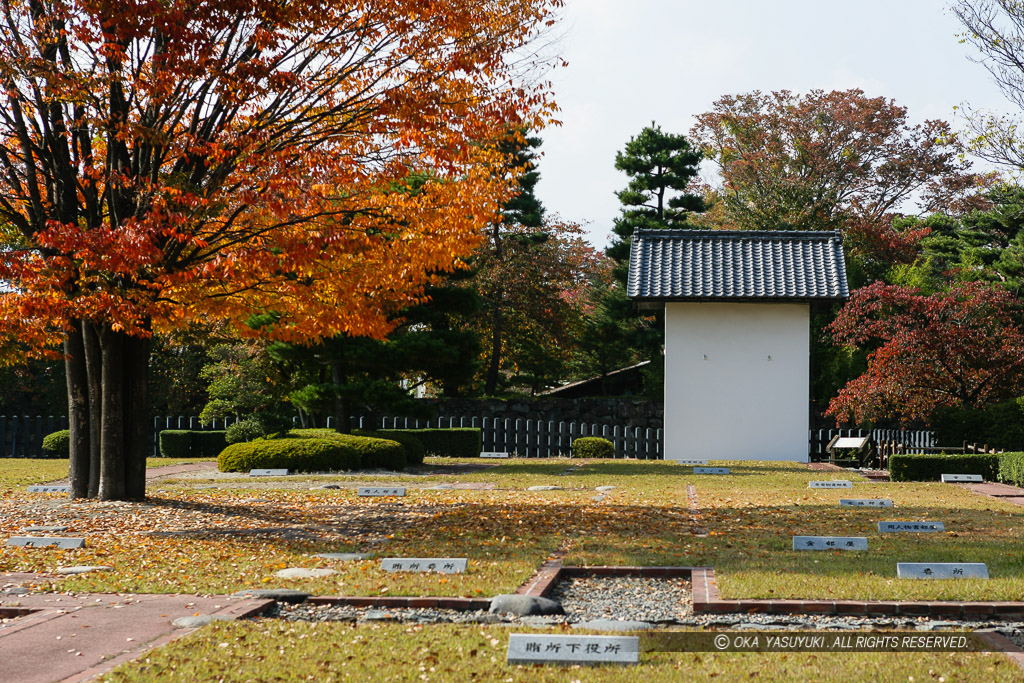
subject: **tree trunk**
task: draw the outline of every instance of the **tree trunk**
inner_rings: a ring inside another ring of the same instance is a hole
[[[82,321],[75,320],[64,343],[69,429],[71,435],[69,468],[70,498],[84,498],[89,496],[90,468],[89,395]]]
[[[151,430],[148,389],[148,371],[152,339],[140,337],[125,337],[123,341],[124,354],[123,389],[125,393],[124,409],[125,417],[125,432],[124,443],[126,463],[125,480],[127,496],[132,499],[145,499],[146,475],[146,459],[149,451]]]
[[[87,476],[89,498],[96,498],[99,492],[100,470],[101,413],[100,409],[101,395],[102,361],[98,333],[94,324],[87,321],[82,321],[82,330],[88,387],[88,417],[85,428],[88,432],[89,454],[89,464]]]
[[[502,293],[498,294],[492,316],[492,330],[491,351],[484,390],[485,396],[492,396],[496,391],[499,377],[502,348],[503,317],[501,310]]]
[[[125,444],[125,407],[123,362],[124,358],[124,337],[105,325],[100,331],[101,369],[102,375],[101,386],[100,417],[101,432],[100,447],[100,473],[99,496],[100,500],[122,500],[127,498]]]

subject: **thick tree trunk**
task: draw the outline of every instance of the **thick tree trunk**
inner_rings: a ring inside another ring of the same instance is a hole
[[[83,320],[82,329],[87,377],[87,385],[89,411],[86,428],[88,432],[89,452],[88,485],[88,498],[96,498],[99,492],[100,470],[101,413],[100,408],[101,395],[102,361],[98,333],[94,324]]]
[[[89,406],[88,374],[86,368],[86,355],[81,321],[74,321],[64,344],[65,362],[68,403],[68,418],[71,437],[69,466],[70,498],[84,498],[89,496],[90,467]]]
[[[125,364],[123,374],[123,384],[125,395],[125,426],[126,490],[127,496],[132,499],[145,499],[146,473],[146,460],[150,444],[151,431],[148,388],[148,370],[151,347],[151,338],[127,337],[123,343]]]
[[[124,392],[123,377],[124,337],[105,326],[100,332],[100,344],[102,360],[102,371],[100,413],[101,436],[100,443],[100,473],[99,496],[100,500],[122,500],[127,497],[126,478]]]

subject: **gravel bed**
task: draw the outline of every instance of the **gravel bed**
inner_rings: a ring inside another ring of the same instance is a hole
[[[561,602],[566,614],[547,616],[522,616],[491,614],[485,611],[466,611],[426,608],[380,608],[279,603],[260,618],[273,618],[294,621],[342,621],[366,623],[393,621],[413,623],[477,623],[514,626],[571,624],[602,619],[643,622],[656,626],[685,626],[713,630],[905,630],[926,631],[995,630],[1019,645],[1024,647],[1024,622],[981,620],[940,620],[928,617],[869,617],[814,615],[731,614],[693,615],[689,581],[679,579],[620,577],[574,577],[560,582],[549,597]]]
[[[689,581],[684,579],[668,579],[633,577],[570,577],[559,582],[549,597],[562,603],[569,622],[609,619],[658,623],[671,623],[692,615],[692,599]]]

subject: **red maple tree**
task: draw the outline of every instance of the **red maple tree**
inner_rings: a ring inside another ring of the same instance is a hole
[[[388,313],[419,298],[430,277],[470,253],[514,186],[514,179],[491,171],[503,160],[496,143],[510,124],[541,128],[554,114],[548,86],[537,74],[551,62],[528,48],[562,0],[487,0],[470,4],[456,0],[319,0],[291,3],[262,0],[18,0],[7,3],[0,24],[0,248],[0,281],[8,284],[0,299],[0,350],[8,360],[63,344],[68,378],[72,496],[142,497],[149,430],[145,382],[151,332],[212,320],[226,320],[248,335],[244,322],[255,314],[275,320],[260,332],[289,341],[311,341],[341,332],[379,336],[388,332]]]
[[[878,283],[856,290],[829,329],[837,343],[853,346],[878,346],[868,357],[868,371],[848,383],[831,402],[826,413],[841,421],[859,423],[896,418],[905,423],[916,420],[927,422],[936,408],[953,406],[980,407],[1021,395],[1024,390],[1024,304],[1003,288],[985,283],[973,282],[952,285],[949,290],[928,295],[911,288]]]

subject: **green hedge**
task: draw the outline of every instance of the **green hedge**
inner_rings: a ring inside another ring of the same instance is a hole
[[[890,477],[892,481],[939,481],[942,474],[981,474],[986,481],[995,481],[999,472],[999,456],[994,454],[899,454],[890,456],[889,465]]]
[[[470,458],[479,457],[482,447],[482,431],[478,428],[458,428],[446,429],[439,428],[435,429],[414,429],[378,430],[382,436],[408,434],[414,435],[423,444],[426,454],[439,457],[447,457]]]
[[[615,454],[615,448],[613,442],[601,437],[580,437],[573,441],[571,447],[571,457],[576,458],[613,458]]]
[[[225,438],[227,433],[222,430],[162,430],[159,435],[159,452],[162,457],[175,458],[210,458],[217,457],[227,444]]]
[[[1000,482],[1016,486],[1024,486],[1024,453],[1017,452],[999,454],[999,467],[998,478]]]
[[[283,468],[298,472],[353,470],[364,468],[402,469],[405,464],[405,447],[395,441],[342,434],[329,430],[293,430],[285,436],[233,444],[224,449],[218,458],[218,468],[222,471],[247,472],[252,469],[266,469]]]
[[[422,465],[426,450],[422,441],[416,436],[408,433],[404,433],[397,430],[388,430],[387,433],[377,430],[359,429],[355,429],[351,431],[353,435],[376,438],[381,438],[395,441],[401,444],[405,447],[405,457],[407,466],[415,466]]]
[[[70,458],[70,430],[61,430],[49,434],[44,437],[42,441],[42,448],[50,457],[59,458]]]

